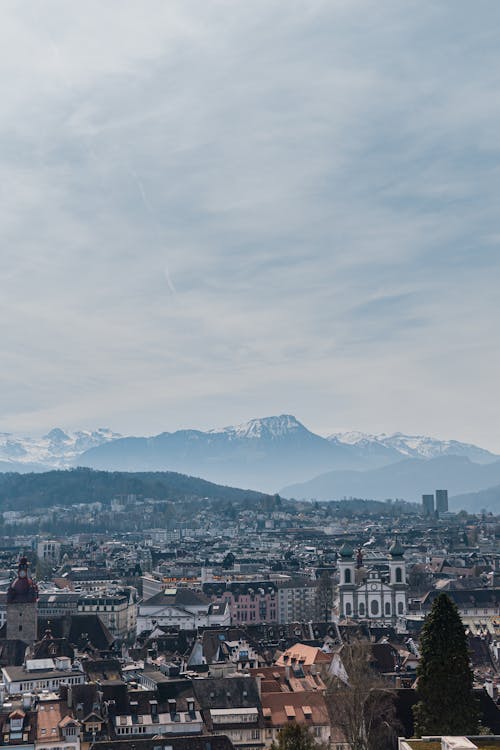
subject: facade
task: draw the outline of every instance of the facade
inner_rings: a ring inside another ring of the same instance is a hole
[[[39,559],[54,564],[60,562],[61,552],[61,543],[54,540],[44,540],[37,543],[37,555]]]
[[[203,583],[203,591],[211,600],[220,603],[226,602],[229,608],[232,625],[247,624],[278,623],[278,591],[277,586],[273,581],[239,582],[234,581],[223,584],[215,583]]]
[[[433,516],[435,511],[434,502],[434,494],[423,494],[422,497],[422,506],[424,515],[428,517]]]
[[[219,603],[212,603],[202,592],[184,588],[177,589],[166,589],[140,604],[137,625],[137,633],[152,630],[157,626],[175,626],[182,630],[192,630],[198,627],[219,626],[226,626],[230,624],[230,615],[229,608],[225,602]]]
[[[294,622],[307,622],[316,621],[321,618],[318,603],[318,581],[301,578],[294,578],[287,581],[279,582],[278,587],[278,622],[281,624],[286,624]]]
[[[10,585],[7,591],[6,602],[6,640],[20,640],[29,645],[33,645],[37,639],[37,610],[38,588],[29,575],[29,564],[27,558],[23,556],[19,561],[17,577]]]
[[[445,489],[439,489],[441,490],[436,490],[435,494],[436,498],[436,510],[438,514],[441,513],[448,512],[448,491]]]
[[[28,692],[40,693],[44,691],[58,691],[61,684],[74,685],[84,684],[85,678],[84,673],[79,670],[72,669],[70,659],[61,658],[55,660],[49,659],[27,660],[25,666],[10,666],[2,668],[3,681],[7,695],[16,695]]]
[[[404,550],[397,540],[391,547],[384,571],[377,566],[367,569],[363,567],[361,556],[354,560],[352,548],[347,544],[342,545],[338,566],[340,578],[339,587],[339,614],[341,618],[347,618],[373,620],[393,624],[407,613],[407,595],[406,572],[404,557]]]
[[[78,602],[78,613],[88,614],[93,613],[98,615],[113,636],[118,640],[131,640],[135,638],[137,625],[138,598],[136,588],[129,586],[112,593],[107,593],[103,591],[81,596]]]

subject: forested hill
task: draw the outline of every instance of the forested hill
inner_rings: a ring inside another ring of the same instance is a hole
[[[79,468],[68,470],[55,470],[42,473],[21,474],[17,473],[0,473],[0,510],[20,509],[24,506],[27,510],[57,505],[66,506],[79,503],[106,502],[119,495],[135,495],[159,500],[180,501],[203,499],[233,501],[243,503],[257,503],[268,496],[262,493],[219,485],[197,478],[173,472],[147,472],[135,473],[98,471],[85,468]]]

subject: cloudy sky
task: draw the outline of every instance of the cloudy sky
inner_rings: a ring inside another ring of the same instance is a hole
[[[1,311],[0,430],[38,434],[56,425],[68,428],[106,426],[125,433],[148,434],[184,427],[214,427],[281,412],[293,413],[309,427],[324,434],[339,429],[418,432],[473,441],[500,452],[499,346],[500,198],[500,4],[495,0],[278,0],[195,0],[5,2],[0,7]]]

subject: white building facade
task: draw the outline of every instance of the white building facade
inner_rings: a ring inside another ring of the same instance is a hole
[[[385,624],[395,624],[397,620],[406,616],[407,608],[406,566],[403,548],[397,540],[391,546],[386,563],[386,570],[382,571],[376,567],[365,569],[361,562],[360,555],[355,561],[353,549],[347,544],[342,545],[338,566],[340,579],[338,588],[339,594],[338,602],[339,616],[344,619],[374,620]]]

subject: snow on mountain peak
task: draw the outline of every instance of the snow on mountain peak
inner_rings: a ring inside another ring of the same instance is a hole
[[[305,428],[293,415],[283,414],[283,415],[252,419],[245,423],[239,425],[226,427],[222,432],[228,433],[232,438],[249,439],[257,439],[265,437],[272,438],[282,437],[287,434],[301,430],[305,430]]]
[[[71,465],[73,459],[88,449],[122,436],[106,428],[99,428],[93,431],[82,430],[73,432],[66,432],[59,428],[54,428],[40,438],[16,436],[8,433],[0,433],[0,461],[56,468],[64,468]]]
[[[372,434],[354,431],[338,433],[328,436],[329,440],[353,445],[364,446],[371,444],[376,444],[397,450],[403,457],[434,458],[447,455],[461,455],[469,457],[471,460],[482,461],[494,460],[495,456],[488,451],[477,446],[452,440],[443,440],[421,435],[408,435],[401,432]]]

